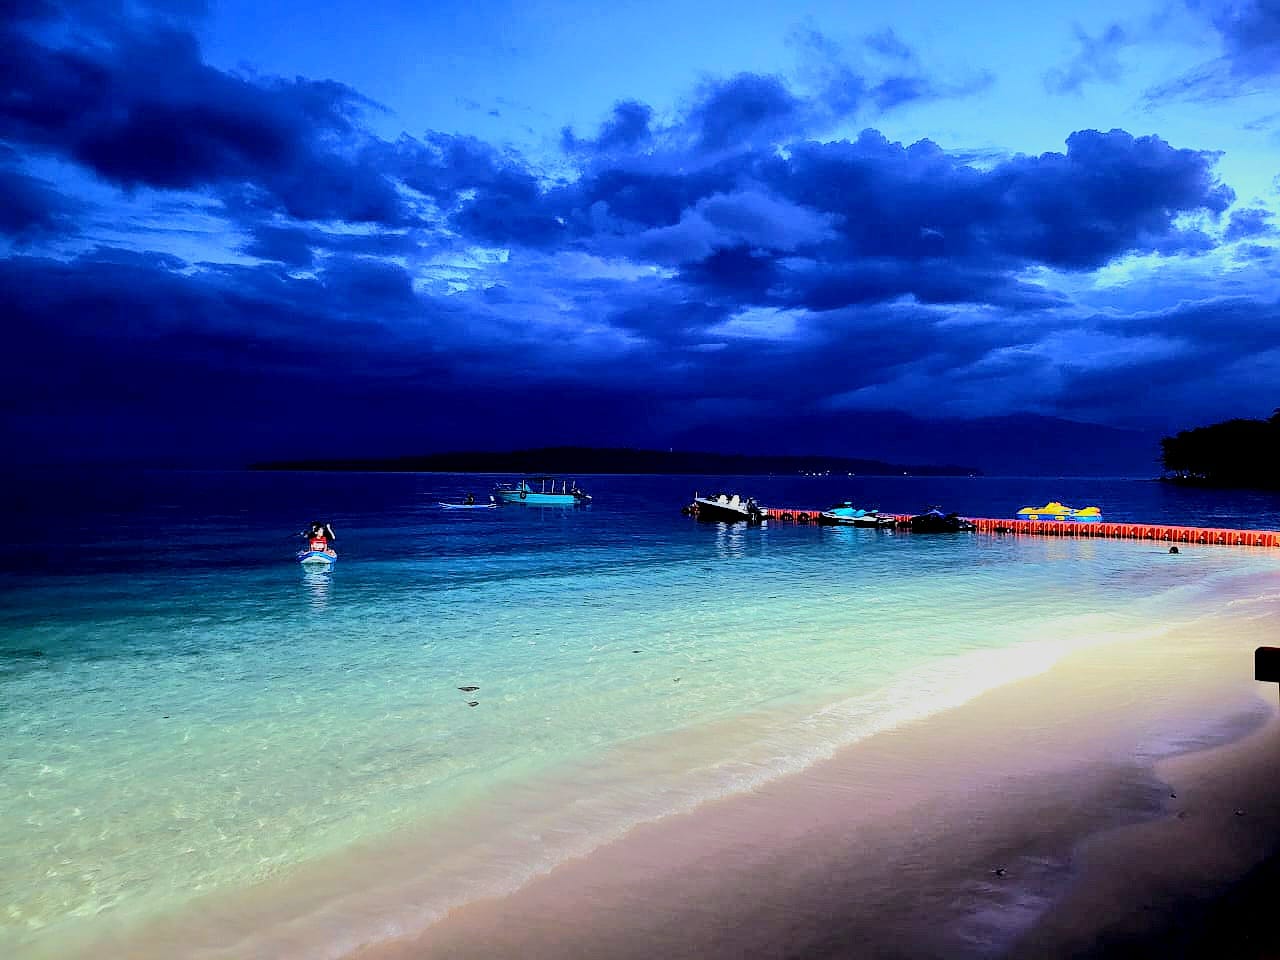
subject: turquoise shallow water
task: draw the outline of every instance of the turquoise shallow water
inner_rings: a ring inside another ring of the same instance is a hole
[[[773,526],[761,530],[694,524],[676,513],[694,482],[686,478],[595,478],[591,508],[508,508],[470,513],[440,510],[434,501],[484,489],[481,480],[460,477],[147,474],[110,477],[70,507],[63,476],[27,487],[25,517],[6,542],[0,633],[0,745],[7,789],[0,791],[0,946],[12,955],[123,917],[164,916],[202,897],[287,879],[300,868],[397,830],[444,837],[482,810],[528,843],[504,847],[502,868],[471,892],[499,889],[622,826],[792,769],[853,739],[1043,667],[1070,647],[1200,615],[1223,581],[1278,564],[1262,551],[1191,549],[1175,560],[1144,543],[888,535],[874,531]],[[292,561],[292,531],[314,515],[334,519],[340,560],[332,574],[304,574]],[[776,488],[759,479],[762,501],[826,502],[841,490]],[[582,783],[570,812],[539,788],[570,770]],[[1255,499],[1202,501],[1204,516],[1263,516]],[[1111,481],[1080,495],[1160,498],[1165,492]],[[1018,499],[994,480],[967,490],[971,498]],[[683,730],[698,749],[651,751]],[[876,492],[905,501],[923,492],[905,482]],[[592,830],[544,829],[551,813]]]

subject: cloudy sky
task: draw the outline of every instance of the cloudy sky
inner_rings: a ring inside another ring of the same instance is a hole
[[[1154,434],[1232,416],[1268,416],[1280,398],[1280,0],[1030,3],[674,2],[328,0],[0,0],[0,295],[6,375],[0,393],[0,437],[14,461],[123,459],[225,464],[265,457],[385,454],[574,443],[799,452],[796,445],[852,455],[913,456],[910,425],[921,420],[1030,426],[1056,418]]]

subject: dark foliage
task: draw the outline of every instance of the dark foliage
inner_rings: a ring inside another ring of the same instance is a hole
[[[1162,460],[1165,470],[1173,474],[1171,479],[1214,486],[1280,489],[1280,408],[1267,420],[1237,418],[1208,426],[1179,432],[1176,436],[1162,438]]]

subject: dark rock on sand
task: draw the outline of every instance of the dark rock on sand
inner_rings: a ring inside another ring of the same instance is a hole
[[[472,692],[478,690],[478,686],[462,686],[457,689],[464,692]]]

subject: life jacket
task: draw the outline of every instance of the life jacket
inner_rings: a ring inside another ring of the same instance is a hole
[[[311,538],[310,543],[310,550],[317,552],[323,552],[327,550],[327,539],[322,536],[316,536]]]

